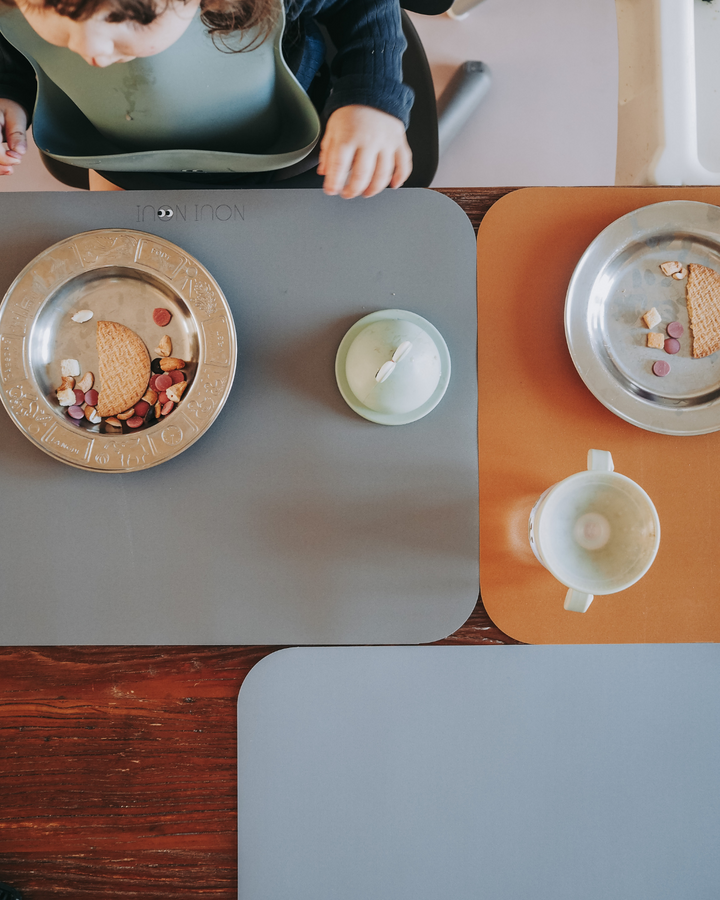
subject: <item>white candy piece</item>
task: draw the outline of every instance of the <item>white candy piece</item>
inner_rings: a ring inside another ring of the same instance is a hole
[[[93,313],[91,310],[83,309],[75,313],[72,317],[72,321],[79,323],[83,323],[89,320],[93,317]]]
[[[67,376],[76,377],[80,375],[80,369],[79,362],[75,359],[63,359],[61,362],[61,376]]]

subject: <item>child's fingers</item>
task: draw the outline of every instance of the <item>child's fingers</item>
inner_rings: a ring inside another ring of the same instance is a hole
[[[6,144],[2,144],[2,150],[4,157],[6,157],[8,161],[12,160],[17,162],[21,161],[24,150],[20,152],[14,149],[10,149],[10,147]]]
[[[27,116],[23,107],[14,102],[4,101],[3,106],[0,110],[0,126],[2,126],[3,138],[10,156],[18,159],[27,152],[26,134],[27,126]]]
[[[324,139],[320,145],[318,157],[318,163],[316,168],[317,174],[321,175],[325,175],[326,145]]]
[[[378,158],[378,152],[365,148],[360,148],[355,155],[352,164],[352,170],[345,186],[341,192],[341,196],[346,199],[351,199],[362,195],[370,183],[376,169]]]
[[[389,184],[392,189],[397,188],[406,182],[412,171],[412,152],[407,145],[398,150],[395,156],[395,169]]]
[[[12,167],[16,165],[21,161],[22,157],[10,150],[5,142],[0,145],[0,174],[4,175],[12,173]]]
[[[327,195],[335,195],[341,192],[345,185],[352,166],[355,153],[355,146],[346,144],[338,146],[333,143],[326,153],[324,160],[324,178],[323,189]]]
[[[24,109],[18,104],[12,101],[2,100],[0,104],[0,127],[3,142],[0,146],[0,175],[12,174],[12,167],[20,162],[27,149],[26,137],[25,133],[27,125],[27,116]]]
[[[393,154],[382,153],[378,155],[374,173],[369,183],[363,192],[363,196],[367,198],[374,196],[381,192],[390,182],[394,172],[395,166],[395,159]]]
[[[13,131],[6,135],[9,149],[9,155],[19,159],[27,152],[27,144],[24,132]]]

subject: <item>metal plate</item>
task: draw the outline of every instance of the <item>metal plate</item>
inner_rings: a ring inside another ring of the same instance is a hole
[[[104,229],[75,235],[48,248],[25,267],[7,291],[0,312],[0,340],[2,375],[0,397],[11,418],[32,443],[54,458],[75,467],[100,472],[128,472],[153,467],[183,452],[208,429],[223,407],[231,388],[236,365],[236,336],[233,318],[222,290],[202,264],[174,244],[154,235],[123,229]],[[132,432],[123,425],[123,433],[105,424],[74,423],[57,401],[56,390],[61,381],[60,363],[63,358],[78,359],[82,372],[97,372],[96,323],[102,319],[122,323],[141,336],[150,353],[165,332],[173,339],[173,355],[188,361],[189,387],[170,416]],[[161,305],[173,313],[171,324],[161,329],[153,323],[151,311]],[[92,309],[94,318],[83,324],[71,320],[78,309]]]
[[[641,428],[662,434],[695,435],[720,430],[720,352],[703,359],[693,359],[685,296],[686,282],[662,275],[660,263],[674,259],[685,264],[696,262],[720,272],[720,207],[693,201],[667,201],[643,207],[615,220],[590,245],[578,263],[570,282],[565,303],[565,331],[571,357],[583,381],[596,398],[619,417]],[[674,356],[646,347],[648,330],[640,317],[653,306],[659,311],[663,322],[652,330],[661,332],[670,321],[679,320],[685,328],[680,352]],[[656,377],[651,367],[658,358],[669,362],[672,370],[666,377]]]

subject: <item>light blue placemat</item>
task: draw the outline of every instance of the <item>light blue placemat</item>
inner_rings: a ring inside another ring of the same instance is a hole
[[[240,692],[238,707],[239,900],[559,900],[713,900],[720,895],[720,647],[714,645],[293,648],[267,657],[250,672]]]

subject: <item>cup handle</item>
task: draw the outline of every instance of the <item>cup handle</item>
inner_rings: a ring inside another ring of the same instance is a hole
[[[606,471],[610,472],[614,471],[614,465],[611,453],[607,451],[592,449],[588,451],[587,462],[587,470]]]
[[[594,595],[571,589],[569,589],[566,595],[564,605],[565,610],[583,613],[587,611],[594,597]]]

